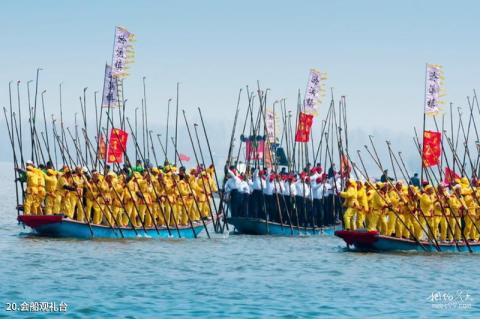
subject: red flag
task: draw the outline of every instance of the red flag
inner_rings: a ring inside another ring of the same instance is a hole
[[[346,155],[344,154],[343,153],[341,157],[340,168],[340,173],[342,177],[348,177],[350,176],[351,168],[350,163]]]
[[[180,161],[190,161],[190,157],[184,154],[179,154],[179,157]]]
[[[313,123],[313,115],[301,112],[299,116],[299,120],[297,129],[295,137],[295,141],[297,142],[301,142],[305,143],[309,141],[311,128]]]
[[[423,155],[422,157],[425,168],[426,167],[434,166],[439,164],[441,152],[441,132],[429,131],[424,131],[423,141]]]
[[[112,128],[110,133],[110,137],[108,147],[107,163],[119,163],[123,162],[123,155],[126,149],[127,141],[128,137],[128,133],[120,129]]]
[[[103,160],[105,158],[106,152],[106,144],[103,135],[104,134],[100,134],[100,136],[98,144],[98,158]]]
[[[444,184],[450,185],[451,184],[456,180],[454,179],[458,179],[461,177],[458,175],[452,170],[448,167],[445,167],[444,172],[445,170]]]

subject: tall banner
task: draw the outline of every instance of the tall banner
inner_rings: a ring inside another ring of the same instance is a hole
[[[107,163],[123,163],[123,155],[127,145],[128,133],[120,129],[112,128],[111,130],[108,147]]]
[[[119,107],[118,98],[119,94],[118,89],[118,84],[117,80],[112,77],[112,70],[111,66],[107,64],[105,67],[105,71],[103,91],[102,104],[101,106],[104,108],[115,107]]]
[[[436,115],[440,110],[439,104],[443,103],[440,98],[444,96],[442,87],[444,78],[443,75],[442,66],[434,64],[427,64],[426,70],[425,99],[425,103],[424,110],[425,114],[430,115]]]
[[[423,142],[423,146],[422,159],[425,167],[428,167],[438,165],[440,161],[441,151],[441,132],[431,131],[424,131]]]
[[[265,144],[264,140],[247,139],[245,142],[246,144],[246,160],[249,161],[263,160],[263,156]]]
[[[309,141],[310,137],[311,128],[313,123],[313,115],[301,112],[299,116],[298,126],[297,129],[295,137],[295,141],[305,143]]]
[[[276,143],[275,139],[278,139],[278,135],[280,134],[279,125],[278,127],[279,121],[273,109],[267,108],[265,122],[268,139],[269,143],[273,143],[272,144]]]
[[[112,76],[115,78],[123,78],[128,76],[128,65],[133,63],[134,53],[133,45],[132,44],[135,40],[134,34],[130,32],[126,29],[122,27],[116,27],[115,32],[115,36],[113,52],[112,67]]]
[[[326,73],[323,73],[315,69],[311,69],[310,72],[307,85],[307,89],[305,94],[304,105],[304,113],[310,114],[314,116],[318,115],[318,108],[322,101],[323,96],[325,91],[324,84],[324,80],[327,79]]]

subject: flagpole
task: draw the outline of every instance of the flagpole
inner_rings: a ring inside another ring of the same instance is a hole
[[[428,65],[426,62],[425,67],[425,80],[424,97],[423,114],[422,143],[421,165],[421,167],[420,187],[423,188],[423,184],[424,166],[424,158],[423,160],[424,152],[424,138],[426,122],[426,115],[425,111],[426,101],[427,79],[427,71]]]
[[[168,149],[169,127],[169,122],[170,108],[170,104],[172,100],[172,98],[169,98],[167,104],[167,111],[166,126],[166,130],[165,155],[165,161],[169,160],[168,159]]]
[[[178,143],[178,120],[179,102],[179,82],[177,82],[176,98],[176,102],[175,121],[175,141],[174,145],[175,149],[174,152],[174,163],[176,167],[177,165],[177,158],[175,155],[177,151]]]

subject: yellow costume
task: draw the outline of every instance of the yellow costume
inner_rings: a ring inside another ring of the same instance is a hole
[[[57,208],[55,204],[57,199],[57,193],[56,195],[58,181],[56,176],[56,172],[54,170],[50,169],[49,169],[46,176],[45,177],[45,189],[46,193],[45,206],[45,214],[47,215],[58,214],[60,211],[55,209]]]
[[[344,200],[344,207],[347,207],[343,217],[344,221],[344,228],[347,230],[356,230],[355,219],[356,212],[359,206],[357,199],[357,194],[356,183],[352,180],[347,181],[349,184],[345,191],[341,192],[340,195]]]
[[[364,185],[362,183],[358,183],[357,186],[357,199],[359,207],[358,208],[357,213],[356,228],[358,229],[365,228],[364,224],[369,210],[369,202],[366,189]]]
[[[35,170],[33,166],[27,165],[26,171],[26,175],[27,179],[26,184],[27,185],[26,190],[25,198],[23,208],[25,215],[31,215],[33,212],[35,203],[38,197],[39,181],[39,177]]]

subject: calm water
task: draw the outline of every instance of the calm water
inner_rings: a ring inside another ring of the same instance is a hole
[[[345,317],[408,318],[480,318],[480,280],[479,273],[480,255],[454,254],[433,255],[411,254],[369,254],[346,252],[340,239],[323,237],[301,238],[276,238],[232,235],[213,239],[183,240],[143,240],[115,241],[93,240],[89,241],[46,239],[27,236],[28,230],[16,224],[15,200],[11,167],[0,163],[0,299],[2,306],[0,317],[43,317],[51,314],[14,313],[5,311],[5,303],[40,302],[66,302],[68,316],[72,318],[158,318],[167,317],[250,318],[302,317],[307,318]],[[466,303],[471,309],[434,309],[449,306],[447,301],[431,302],[431,295],[436,292],[448,294],[454,297],[460,292],[468,295]]]

